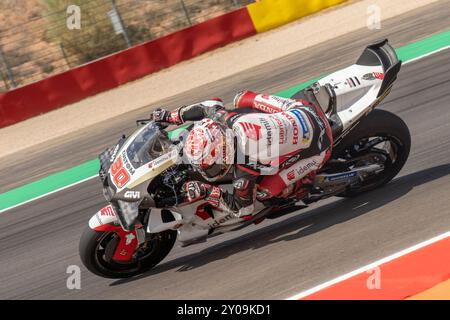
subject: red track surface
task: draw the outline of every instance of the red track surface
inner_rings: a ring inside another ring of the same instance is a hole
[[[307,300],[346,299],[405,299],[424,291],[450,279],[450,236],[444,239],[426,246],[379,266],[379,269],[375,269],[364,272],[331,286],[303,298]],[[380,275],[379,282],[379,288],[376,288],[376,274]]]

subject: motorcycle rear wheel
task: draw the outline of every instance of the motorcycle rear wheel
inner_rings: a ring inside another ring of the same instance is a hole
[[[409,156],[411,145],[411,137],[409,129],[405,122],[398,116],[388,111],[379,109],[375,109],[350,132],[333,151],[333,158],[337,158],[341,157],[351,148],[360,144],[361,142],[376,138],[384,139],[390,143],[394,154],[388,162],[384,163],[384,169],[380,172],[356,185],[351,186],[337,196],[344,197],[354,197],[366,192],[376,189],[386,184],[390,181],[398,174],[405,164]]]

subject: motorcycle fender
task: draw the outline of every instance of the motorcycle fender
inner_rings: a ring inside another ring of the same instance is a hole
[[[145,234],[142,228],[134,230],[130,232],[126,231],[120,226],[114,210],[112,206],[108,205],[96,213],[89,221],[89,227],[94,230],[104,232],[113,232],[117,234],[119,238],[119,241],[112,257],[113,260],[125,262],[131,260],[134,252],[138,246],[145,238]]]
[[[152,209],[150,214],[148,223],[147,228],[147,233],[158,233],[167,230],[172,229],[176,226],[182,224],[184,218],[180,214],[172,211],[166,210],[156,209]],[[171,220],[165,223],[164,220]],[[163,215],[165,215],[165,219],[163,219]]]
[[[117,225],[119,222],[113,207],[109,205],[100,210],[94,215],[93,215],[89,221],[89,227],[94,230],[99,231],[107,231],[105,230],[105,226],[111,225],[109,226]]]

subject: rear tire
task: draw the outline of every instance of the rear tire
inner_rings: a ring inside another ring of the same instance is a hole
[[[114,232],[103,232],[94,230],[87,226],[81,237],[79,245],[79,251],[80,257],[83,263],[88,270],[97,275],[107,278],[128,278],[142,273],[151,269],[164,259],[169,253],[173,247],[177,236],[177,232],[173,230],[169,230],[159,233],[156,239],[152,240],[152,249],[150,253],[140,258],[138,257],[129,263],[116,263],[104,258],[104,255],[100,251],[101,242],[105,241],[107,246],[108,241],[114,241]]]
[[[376,137],[386,137],[396,144],[397,152],[395,162],[388,164],[382,172],[377,174],[369,181],[364,182],[355,187],[350,187],[344,192],[338,195],[341,197],[353,197],[371,190],[381,187],[390,181],[398,174],[405,164],[409,156],[411,145],[411,138],[409,129],[405,122],[399,117],[391,112],[379,109],[375,109],[354,128],[341,142],[333,151],[333,158],[338,158],[347,149],[365,138]]]

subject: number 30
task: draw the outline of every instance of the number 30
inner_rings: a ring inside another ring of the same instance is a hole
[[[111,167],[111,173],[113,177],[114,184],[119,188],[121,188],[129,181],[130,177],[128,173],[124,167],[123,166],[122,158],[120,156],[113,164]]]

